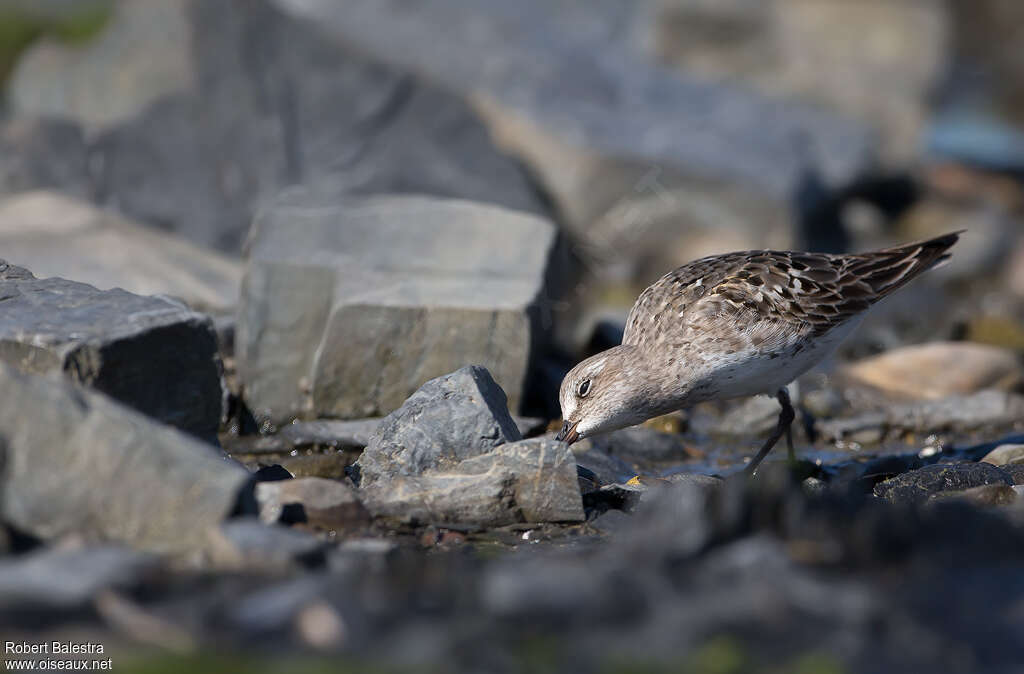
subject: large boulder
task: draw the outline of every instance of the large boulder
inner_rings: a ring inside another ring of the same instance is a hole
[[[124,542],[143,549],[161,552],[179,552],[205,547],[221,523],[246,501],[251,476],[243,467],[221,454],[218,449],[156,422],[100,394],[78,386],[62,377],[29,375],[0,364],[0,390],[7,392],[0,404],[0,445],[4,468],[0,477],[0,516],[18,530],[46,540],[74,533],[86,538]]]
[[[361,480],[366,484],[402,476],[418,475],[429,470],[450,469],[463,460],[486,453],[500,445],[519,440],[521,436],[507,409],[506,396],[485,368],[468,366],[452,373],[427,382],[398,409],[386,417],[371,437],[358,463]]]
[[[0,199],[0,248],[9,262],[28,268],[41,277],[61,276],[92,285],[102,290],[120,288],[142,295],[166,294],[181,298],[193,306],[221,311],[234,308],[237,302],[242,270],[238,262],[152,228],[130,221],[111,212],[98,209],[91,204],[51,191],[31,191]]]
[[[258,418],[281,422],[304,416],[353,418],[386,414],[396,408],[423,383],[472,361],[486,366],[508,393],[513,409],[519,405],[528,368],[542,332],[537,309],[555,239],[554,226],[537,216],[464,201],[408,196],[342,197],[324,190],[296,189],[287,191],[260,213],[253,225],[241,301],[236,344],[239,371],[249,405]]]
[[[237,254],[259,202],[291,184],[324,180],[344,191],[422,193],[471,199],[540,212],[544,207],[518,164],[496,150],[486,131],[467,104],[404,73],[375,63],[343,49],[259,0],[118,0],[112,20],[90,45],[65,48],[44,42],[30,49],[15,70],[10,107],[24,115],[45,115],[61,121],[27,125],[32,137],[5,143],[0,130],[0,148],[28,152],[41,147],[55,169],[40,167],[33,156],[0,157],[0,190],[49,186],[73,189],[141,221],[161,226],[201,243]],[[63,144],[47,136],[71,137]]]
[[[88,285],[59,278],[38,279],[25,269],[0,261],[0,360],[32,373],[62,372],[77,381],[109,395],[142,412],[204,438],[214,438],[222,416],[224,398],[216,336],[210,318],[168,298],[139,296],[120,289],[101,291]]]
[[[619,0],[600,2],[524,0],[511,13],[501,0],[430,0],[413,4],[359,0],[341,6],[329,0],[274,0],[279,7],[310,20],[344,44],[356,47],[387,63],[418,72],[467,98],[482,115],[499,142],[530,165],[579,243],[579,251],[595,274],[608,273],[643,278],[709,251],[700,239],[723,230],[733,235],[724,246],[788,245],[788,199],[805,177],[808,150],[829,181],[846,181],[864,168],[871,149],[867,128],[811,105],[766,96],[747,88],[716,83],[667,69],[640,55],[632,41],[641,3]]]

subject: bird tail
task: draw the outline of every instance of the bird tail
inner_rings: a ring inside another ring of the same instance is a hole
[[[879,298],[889,294],[920,274],[948,260],[951,254],[947,251],[958,241],[960,235],[965,230],[961,230],[923,241],[851,256],[852,259],[847,271],[869,284]]]

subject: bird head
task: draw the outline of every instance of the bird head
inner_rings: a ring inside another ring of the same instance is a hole
[[[564,424],[556,438],[571,444],[580,439],[640,423],[648,418],[645,392],[642,384],[645,380],[640,357],[633,346],[622,346],[615,347],[584,360],[573,368],[562,381],[559,397]]]

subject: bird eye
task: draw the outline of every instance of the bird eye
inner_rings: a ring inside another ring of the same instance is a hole
[[[591,387],[591,381],[588,379],[581,381],[578,386],[577,393],[580,398],[586,397],[590,391]]]

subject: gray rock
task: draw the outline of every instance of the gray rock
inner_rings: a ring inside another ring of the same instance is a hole
[[[138,296],[120,289],[101,291],[88,285],[58,278],[38,279],[26,270],[0,261],[0,296],[3,300],[3,310],[0,314],[0,360],[32,373],[61,372],[146,414],[204,438],[213,438],[223,414],[224,398],[216,336],[209,318],[167,298]]]
[[[220,533],[211,549],[214,563],[221,568],[237,568],[264,571],[286,570],[301,566],[320,566],[326,562],[326,543],[310,533],[282,526],[266,524],[255,518],[245,517],[226,522],[220,529]]]
[[[70,611],[84,608],[103,590],[133,588],[158,567],[160,563],[151,555],[122,547],[107,546],[65,549],[60,547],[48,547],[21,556],[0,560],[0,604],[4,613],[41,609]]]
[[[304,446],[313,445],[336,448],[364,449],[382,421],[379,417],[370,419],[334,420],[297,421],[282,428],[277,435],[292,446]]]
[[[508,412],[505,394],[483,367],[467,366],[426,383],[399,408],[385,418],[371,438],[358,463],[361,479],[366,484],[399,476],[418,476],[428,470],[451,469],[462,460],[490,452],[494,447],[519,440],[521,436]]]
[[[163,97],[129,120],[90,141],[92,195],[140,221],[159,224],[199,243],[237,253],[259,204],[290,184],[323,181],[346,193],[419,193],[470,199],[539,212],[543,209],[519,165],[496,150],[486,130],[465,103],[402,72],[379,65],[338,46],[259,0],[244,3],[215,0],[180,0],[174,4],[185,8],[186,39],[161,42],[160,59],[191,62],[190,89]],[[162,27],[160,16],[176,12],[157,0],[134,10],[140,23],[148,21]],[[109,107],[126,109],[137,97],[133,86],[108,85],[128,100]],[[131,24],[129,39],[148,30]],[[131,68],[119,62],[117,70]]]
[[[359,529],[369,523],[369,515],[360,502],[354,489],[341,481],[312,477],[260,483],[256,485],[255,496],[260,509],[260,519],[270,525],[281,520],[286,508],[290,506],[301,506],[303,521],[309,525],[337,531]]]
[[[481,204],[414,196],[341,197],[325,191],[298,189],[283,193],[254,223],[241,303],[236,346],[239,374],[245,385],[248,404],[258,418],[281,422],[300,416],[362,417],[386,414],[396,408],[423,383],[472,361],[487,366],[508,392],[513,410],[518,406],[528,367],[541,333],[537,307],[555,237],[553,225],[541,218]]]
[[[367,52],[384,61],[422,74],[473,101],[502,145],[514,151],[531,166],[585,251],[639,275],[644,254],[663,259],[681,237],[679,222],[704,233],[726,228],[760,239],[766,230],[786,230],[786,202],[806,164],[800,139],[806,139],[830,180],[847,180],[863,168],[870,144],[866,128],[815,107],[771,98],[752,91],[670,71],[641,56],[629,45],[637,3],[625,1],[594,3],[527,0],[510,13],[500,0],[432,0],[411,6],[365,0],[348,3],[343,13],[329,0],[275,0],[278,7],[311,20],[345,44]]]
[[[0,364],[0,389],[8,392],[0,406],[0,434],[5,468],[0,486],[0,511],[4,520],[20,530],[45,540],[75,532],[89,538],[124,542],[143,549],[158,551],[190,550],[205,546],[211,531],[235,511],[250,480],[248,471],[210,447],[172,428],[163,426],[100,394],[82,388],[62,378],[29,375]]]
[[[961,491],[984,485],[998,485],[1013,486],[1013,481],[1005,472],[994,466],[984,463],[959,463],[957,464],[942,464],[926,466],[897,476],[876,485],[874,489],[874,495],[896,501],[923,502],[933,495],[942,492]]]
[[[482,526],[498,526],[519,522],[581,522],[584,516],[574,457],[565,444],[545,439],[530,439],[499,446],[484,454],[467,459],[444,471],[430,470],[419,476],[399,477],[380,481],[362,490],[368,509],[379,517],[417,524],[455,523]]]
[[[26,118],[0,120],[0,194],[10,194],[28,190],[44,188],[59,188],[62,193],[88,198],[92,196],[93,182],[90,176],[88,157],[88,147],[82,130],[74,123],[46,119]]]
[[[126,219],[112,212],[100,210],[89,204],[52,191],[31,191],[0,200],[0,248],[9,262],[28,268],[41,277],[59,276],[94,286],[102,290],[119,288],[143,295],[163,294],[178,297],[196,307],[221,311],[234,308],[238,299],[242,270],[236,261]]]

